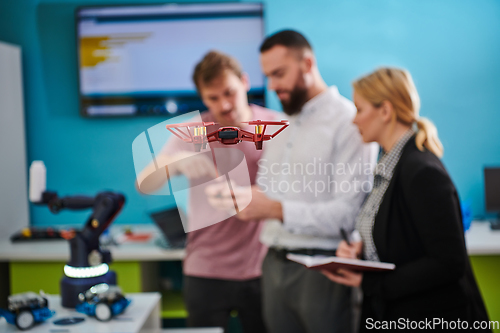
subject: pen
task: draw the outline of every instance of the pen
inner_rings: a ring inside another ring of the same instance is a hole
[[[340,228],[341,235],[343,240],[346,241],[347,245],[351,245],[348,238],[347,233],[344,228]]]

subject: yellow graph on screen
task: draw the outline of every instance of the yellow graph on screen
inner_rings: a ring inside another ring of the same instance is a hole
[[[150,33],[136,33],[132,34],[116,34],[105,36],[98,36],[80,37],[80,67],[94,67],[100,63],[110,61],[119,61],[118,57],[114,56],[113,55],[112,49],[122,47],[128,43],[141,43],[152,35]]]

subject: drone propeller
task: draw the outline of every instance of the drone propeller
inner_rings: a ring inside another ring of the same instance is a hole
[[[166,125],[167,130],[168,129],[170,128],[187,127],[201,127],[206,126],[217,125],[217,123],[213,122],[186,122],[188,123],[174,124],[170,125]]]
[[[290,122],[287,120],[275,121],[257,120],[254,120],[246,122],[241,122],[251,125],[282,125],[287,124]]]

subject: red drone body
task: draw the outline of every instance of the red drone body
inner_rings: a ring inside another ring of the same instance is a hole
[[[188,143],[193,143],[196,153],[206,148],[208,143],[218,141],[223,144],[228,145],[237,144],[244,141],[254,142],[257,150],[261,150],[264,142],[273,138],[290,125],[287,120],[275,121],[269,121],[256,120],[244,123],[255,126],[255,134],[237,127],[222,127],[212,132],[207,134],[206,130],[206,126],[217,125],[213,122],[194,122],[169,125],[165,126],[170,132],[182,140]],[[266,128],[271,125],[277,125],[282,127],[270,135],[265,134]],[[185,128],[187,133],[181,129]]]

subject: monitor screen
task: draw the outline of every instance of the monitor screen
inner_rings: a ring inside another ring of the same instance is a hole
[[[259,3],[208,3],[206,4],[174,4],[98,7],[82,7],[77,10],[76,16],[79,63],[79,82],[81,113],[86,116],[141,115],[177,115],[187,112],[203,109],[203,105],[196,92],[195,86],[191,78],[195,66],[209,50],[218,50],[235,57],[249,76],[251,85],[249,93],[249,102],[264,105],[265,81],[259,65],[259,47],[264,37],[263,16],[263,5]]]
[[[484,171],[485,192],[486,210],[489,212],[500,212],[500,167],[498,168],[485,168]]]

